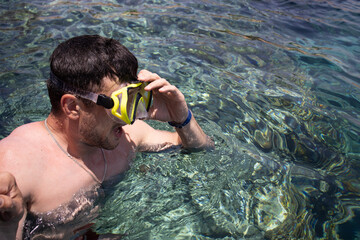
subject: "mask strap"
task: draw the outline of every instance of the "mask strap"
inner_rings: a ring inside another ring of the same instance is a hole
[[[102,106],[107,109],[110,109],[114,107],[114,102],[112,98],[107,96],[103,94],[99,94],[101,95],[98,95],[97,99],[96,104]]]
[[[109,97],[103,94],[98,94],[77,89],[71,87],[61,80],[51,71],[50,72],[50,77],[49,79],[52,84],[58,89],[64,91],[62,92],[67,92],[89,100],[92,101],[98,105],[105,107],[107,109],[111,109],[114,105],[114,104],[113,100]]]
[[[51,70],[50,72],[50,77],[49,79],[52,84],[57,88],[62,91],[71,93],[77,95],[81,96],[85,96],[89,94],[89,92],[77,89],[70,86],[57,77]]]

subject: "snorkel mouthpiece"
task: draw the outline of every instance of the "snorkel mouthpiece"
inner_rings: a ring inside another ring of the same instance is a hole
[[[110,109],[113,108],[114,104],[114,103],[113,99],[103,94],[99,94],[97,99],[96,104],[100,105],[106,108],[106,109]]]

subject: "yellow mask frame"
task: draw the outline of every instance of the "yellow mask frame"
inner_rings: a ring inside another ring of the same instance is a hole
[[[128,124],[132,124],[135,120],[135,119],[139,119],[146,118],[148,112],[151,104],[152,95],[152,91],[145,91],[144,87],[145,88],[149,83],[140,82],[139,83],[135,83],[127,85],[127,86],[115,91],[111,94],[111,98],[114,104],[111,110],[111,114],[121,120]]]
[[[120,120],[127,124],[133,124],[136,119],[143,119],[147,118],[147,113],[150,109],[152,98],[152,91],[145,91],[145,87],[149,84],[146,82],[140,82],[132,83],[120,89],[113,92],[110,97],[103,94],[98,94],[93,92],[85,91],[68,86],[63,82],[55,75],[50,71],[50,79],[51,83],[55,85],[59,89],[89,100],[107,109],[106,113],[116,121]]]

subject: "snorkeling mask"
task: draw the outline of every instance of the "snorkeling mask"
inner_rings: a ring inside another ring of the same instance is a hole
[[[134,83],[120,89],[116,91],[111,94],[111,99],[114,104],[111,108],[111,115],[109,116],[114,116],[128,124],[132,124],[136,119],[144,119],[148,117],[148,112],[151,104],[152,96],[152,92],[143,90],[149,83],[139,82],[138,83]],[[102,97],[110,98],[102,94]]]
[[[99,94],[76,89],[69,87],[51,72],[50,73],[50,81],[56,86],[66,92],[68,92],[78,96],[82,98],[87,99],[107,109],[108,115],[114,120],[118,122],[121,121],[127,124],[133,124],[136,119],[146,119],[148,116],[148,112],[151,105],[152,95],[152,91],[145,91],[145,87],[149,84],[144,82],[140,82],[132,83],[120,89],[113,92],[110,97],[103,94]]]

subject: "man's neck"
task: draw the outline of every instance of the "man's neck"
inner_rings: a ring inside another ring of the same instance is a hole
[[[47,125],[51,133],[54,137],[57,142],[63,149],[65,151],[73,157],[77,159],[85,160],[86,159],[91,159],[95,154],[99,152],[99,148],[97,147],[90,146],[80,140],[79,131],[78,121],[72,120],[63,116],[55,116],[52,114],[50,114],[47,119]]]

